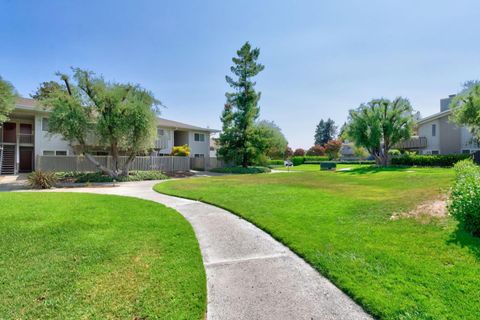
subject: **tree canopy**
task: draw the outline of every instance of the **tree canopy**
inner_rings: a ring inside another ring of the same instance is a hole
[[[480,82],[474,81],[470,81],[464,84],[464,89],[452,100],[453,120],[460,125],[465,125],[471,132],[477,142],[480,141]]]
[[[49,132],[60,134],[73,145],[78,145],[81,152],[100,169],[112,176],[127,175],[129,166],[137,154],[144,152],[151,148],[156,135],[156,118],[157,106],[161,103],[154,98],[153,94],[138,85],[109,82],[91,72],[77,68],[73,70],[72,80],[67,74],[58,74],[63,84],[51,86],[52,90],[47,94],[41,96],[41,103],[51,109],[51,114],[49,120]],[[112,157],[112,169],[104,167],[91,156],[90,151],[99,147],[105,148],[109,150]],[[128,159],[120,167],[119,158],[120,153],[127,155]]]
[[[55,81],[47,81],[41,83],[34,93],[30,95],[33,99],[40,100],[48,98],[57,91],[66,91],[65,85],[59,83]]]
[[[225,160],[234,162],[246,167],[250,164],[263,153],[266,147],[265,142],[260,135],[257,127],[255,123],[259,115],[259,108],[258,104],[261,94],[255,91],[255,82],[251,79],[264,69],[263,65],[257,62],[260,52],[258,48],[253,49],[247,41],[237,52],[237,56],[232,59],[234,65],[230,69],[236,79],[226,75],[226,81],[235,92],[226,93],[227,102],[222,113],[221,118],[223,125],[222,132],[219,138],[220,147],[218,152]]]
[[[262,120],[257,123],[257,127],[259,131],[259,135],[265,139],[266,139],[266,155],[270,158],[275,159],[279,159],[284,158],[285,152],[288,144],[287,140],[281,130],[279,126],[272,121]]]
[[[325,122],[322,118],[316,128],[315,134],[314,137],[314,145],[324,145],[329,141],[334,139],[337,132],[337,127],[332,119],[328,118]]]
[[[349,112],[349,120],[347,130],[348,136],[354,141],[357,146],[365,147],[368,151],[375,159],[378,165],[388,165],[388,152],[392,146],[401,140],[410,138],[413,126],[413,111],[410,103],[407,98],[398,97],[392,101],[383,98],[379,99],[374,99],[365,104],[361,104],[358,108]]]
[[[10,112],[14,109],[17,95],[15,90],[12,84],[4,79],[0,75],[0,125],[7,120],[8,120],[8,116]]]

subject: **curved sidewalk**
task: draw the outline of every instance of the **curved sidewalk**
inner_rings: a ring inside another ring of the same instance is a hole
[[[130,196],[154,201],[175,209],[187,219],[193,227],[200,245],[207,276],[207,294],[208,298],[207,319],[372,319],[358,305],[289,249],[275,240],[269,235],[250,223],[223,209],[199,202],[160,194],[152,190],[153,185],[159,182],[146,181],[140,182],[124,183],[117,187],[105,188],[90,188],[56,189],[61,192],[82,192]]]

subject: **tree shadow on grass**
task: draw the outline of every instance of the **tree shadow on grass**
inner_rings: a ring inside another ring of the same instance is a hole
[[[366,167],[362,167],[351,169],[353,170],[337,171],[338,172],[343,174],[352,175],[367,174],[383,172],[400,172],[405,171],[411,168],[412,167],[406,166],[393,166],[385,167],[373,166],[370,166]]]
[[[461,247],[462,248],[466,248],[475,256],[477,260],[480,260],[480,237],[473,236],[472,234],[466,231],[459,225],[456,230],[452,233],[447,241],[447,244],[453,244]]]

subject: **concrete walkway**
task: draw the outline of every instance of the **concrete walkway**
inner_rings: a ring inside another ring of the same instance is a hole
[[[267,234],[250,223],[222,209],[203,203],[160,194],[152,190],[152,186],[158,182],[145,181],[143,182],[124,183],[117,187],[97,188],[54,189],[57,192],[82,192],[130,196],[155,201],[177,210],[192,224],[200,245],[207,276],[208,299],[207,319],[372,319],[358,305],[301,259],[284,246]]]

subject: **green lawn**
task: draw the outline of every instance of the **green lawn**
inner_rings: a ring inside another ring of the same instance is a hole
[[[0,319],[203,319],[206,307],[206,280],[200,252],[193,230],[187,221],[175,211],[153,202],[124,197],[66,193],[0,193]]]
[[[291,168],[283,167],[285,166],[276,167],[275,170],[292,171],[320,171],[320,164],[302,164],[302,165],[290,167]],[[348,169],[350,169],[367,168],[372,166],[368,164],[337,164],[337,170]]]
[[[375,317],[387,319],[477,319],[480,311],[480,240],[458,230],[455,222],[450,218],[417,220],[410,218],[390,220],[392,213],[411,209],[424,200],[436,198],[440,193],[445,193],[453,180],[453,170],[436,168],[403,168],[378,169],[367,167],[360,167],[348,172],[301,172],[203,178],[166,182],[158,185],[154,188],[160,192],[201,200],[223,207],[251,221],[291,248],[353,298]]]

